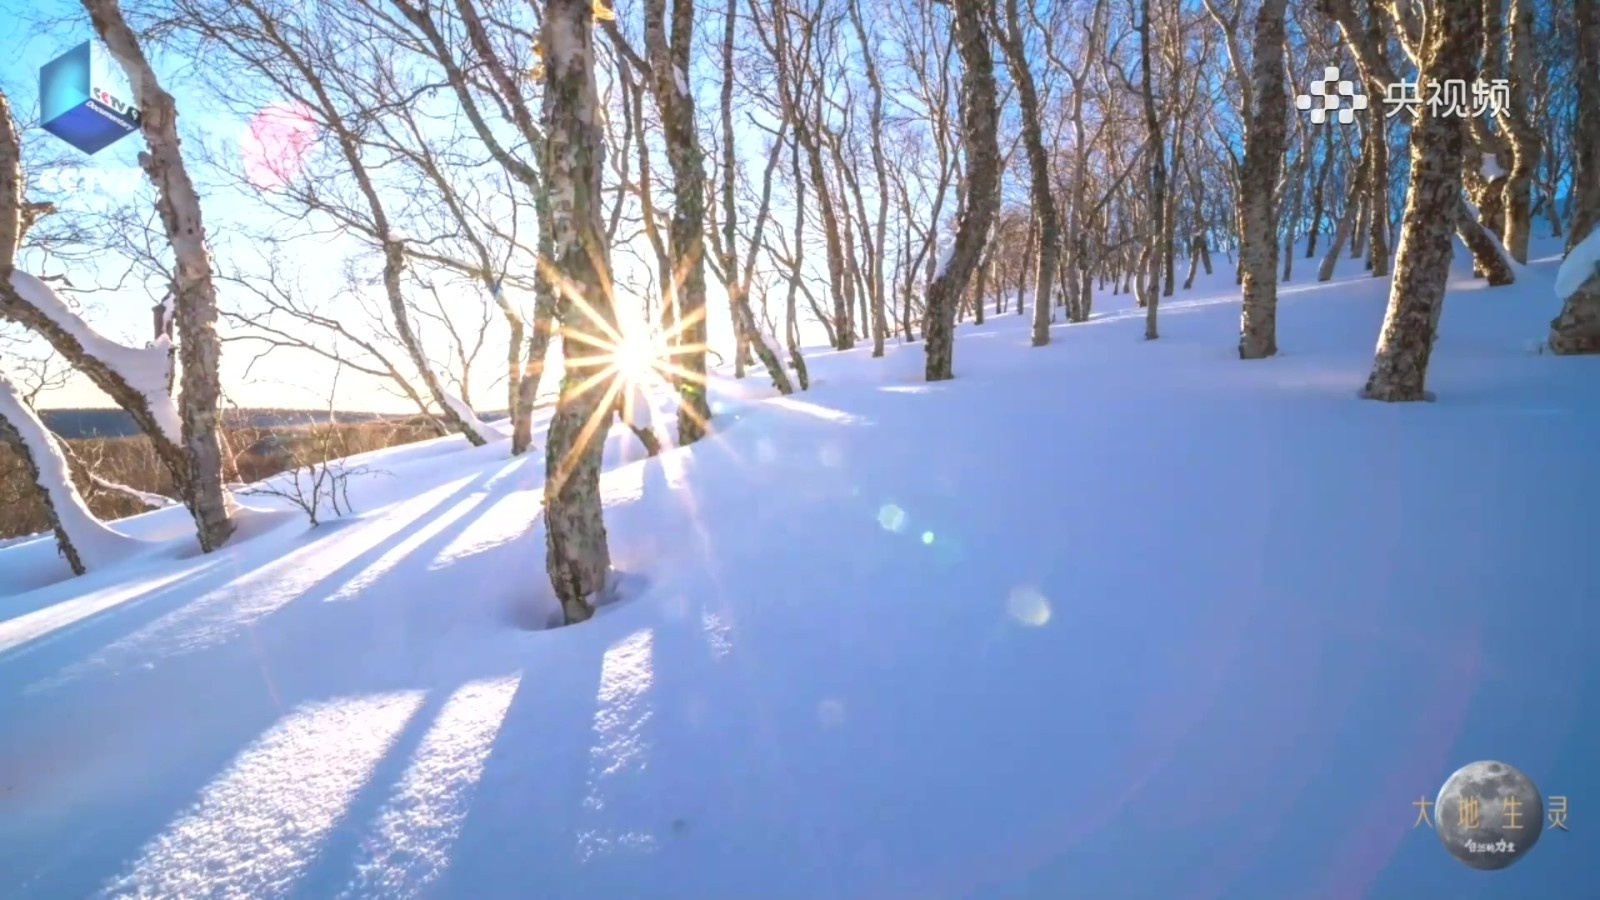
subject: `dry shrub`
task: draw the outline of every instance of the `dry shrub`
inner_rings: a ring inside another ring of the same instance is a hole
[[[268,428],[243,427],[225,429],[224,436],[233,460],[229,481],[252,483],[288,470],[296,458],[308,465],[433,438],[437,433],[425,423],[405,420],[326,425],[328,441],[310,441],[311,430],[304,426]],[[144,492],[173,496],[171,479],[145,436],[71,439],[66,442],[97,477]],[[48,527],[44,510],[19,460],[9,446],[0,445],[0,540],[43,532]],[[148,507],[125,494],[79,482],[78,488],[97,517],[108,521],[144,512]]]

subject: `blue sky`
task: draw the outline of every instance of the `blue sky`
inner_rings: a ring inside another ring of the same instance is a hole
[[[68,156],[76,167],[44,173],[49,183],[83,186],[66,199],[67,212],[91,211],[113,199],[126,200],[132,191],[147,190],[136,160],[144,143],[134,134],[91,156],[73,150],[36,126],[39,68],[59,54],[95,35],[79,4],[48,0],[10,14],[19,0],[0,0],[0,48],[0,85],[4,85],[23,124],[25,156],[37,159],[43,153]],[[317,389],[332,372],[304,358],[269,359],[244,378],[250,355],[243,345],[231,345],[225,356],[224,377],[236,402],[245,405],[320,406]],[[85,316],[100,330],[121,340],[138,343],[148,338],[150,305],[159,297],[154,288],[128,282],[118,290],[99,291],[85,299]],[[165,85],[178,101],[182,135],[192,144],[200,132],[236,139],[244,123],[230,120],[194,89],[192,79],[186,77],[187,61],[148,50]],[[234,191],[212,187],[202,193],[203,210],[214,247],[224,243],[237,214],[248,214],[250,200]],[[36,257],[24,257],[23,265],[47,274],[67,274],[78,284],[116,284],[124,264],[108,261],[97,271],[40,262]],[[80,380],[41,399],[44,406],[103,406],[109,403],[95,389]],[[384,400],[367,386],[354,389],[357,406]],[[124,79],[117,84],[130,100]],[[60,22],[45,28],[41,22]]]

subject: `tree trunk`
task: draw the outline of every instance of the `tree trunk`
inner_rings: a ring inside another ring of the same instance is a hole
[[[1572,145],[1575,153],[1571,226],[1568,236],[1568,254],[1592,236],[1600,222],[1600,119],[1593,111],[1600,108],[1600,3],[1595,0],[1575,0],[1578,59],[1576,67],[1577,109],[1583,112],[1573,117]],[[1551,323],[1548,345],[1554,353],[1565,355],[1600,353],[1600,279],[1590,278],[1576,291],[1564,299],[1561,311]]]
[[[1334,133],[1332,129],[1324,129],[1324,138],[1323,156],[1313,190],[1310,229],[1308,235],[1308,243],[1305,259],[1315,258],[1326,213],[1326,185],[1333,166],[1334,152],[1332,137]]]
[[[43,310],[30,303],[17,288],[18,283],[28,283],[41,292],[50,288],[31,276],[15,270],[10,261],[16,245],[0,245],[0,314],[40,336],[77,371],[109,396],[129,416],[150,441],[157,458],[172,478],[175,492],[181,497],[189,496],[189,461],[181,443],[181,418],[169,394],[159,394],[132,382],[122,370],[80,343],[79,337],[90,332],[88,325],[77,320],[70,329],[59,321],[70,316],[63,303],[54,311]],[[20,178],[13,153],[6,163],[4,150],[0,148],[0,185],[18,185]],[[5,134],[11,120],[4,99],[0,94],[0,136]],[[8,205],[3,198],[17,195],[9,186],[0,191],[0,219]],[[132,351],[118,344],[117,350]]]
[[[544,272],[538,272],[535,283],[535,310],[532,328],[527,340],[526,359],[515,400],[517,408],[512,441],[512,455],[520,455],[532,447],[532,415],[542,381],[549,344],[556,318],[554,289]],[[554,245],[551,236],[553,228],[547,203],[540,203],[540,236],[539,243],[541,258],[554,259]]]
[[[1533,24],[1534,9],[1531,0],[1511,0],[1508,69],[1511,107],[1503,122],[1510,137],[1512,164],[1504,188],[1504,243],[1511,257],[1520,264],[1527,264],[1532,217],[1532,190],[1535,173],[1542,154],[1541,136],[1531,117],[1532,70],[1534,65]]]
[[[1151,191],[1150,204],[1154,220],[1151,227],[1152,241],[1147,250],[1155,258],[1148,263],[1159,278],[1160,259],[1159,242],[1166,233],[1166,167],[1164,143],[1154,95],[1154,77],[1151,67],[1151,43],[1150,0],[1141,0],[1141,14],[1139,26],[1143,102],[1147,132]],[[1150,289],[1146,298],[1145,340],[1153,340],[1159,338],[1158,327],[1159,291]],[[1142,267],[1137,277],[1143,280],[1145,276]]]
[[[1374,114],[1369,125],[1367,154],[1370,161],[1367,170],[1369,192],[1366,242],[1370,269],[1374,277],[1387,277],[1390,273],[1390,254],[1388,228],[1390,212],[1389,193],[1389,151],[1386,122],[1381,114]]]
[[[1338,260],[1355,227],[1360,205],[1360,194],[1366,183],[1366,161],[1364,158],[1352,175],[1345,207],[1337,225],[1329,247],[1319,267],[1318,282],[1324,282],[1331,280]]]
[[[966,152],[966,202],[962,204],[952,250],[944,268],[933,277],[926,294],[927,314],[925,379],[930,382],[953,379],[954,324],[957,305],[978,263],[999,204],[1000,165],[997,94],[992,56],[985,24],[987,4],[984,0],[953,0],[953,33],[963,63],[961,132]]]
[[[547,441],[544,501],[547,532],[547,571],[567,625],[583,621],[593,615],[595,597],[606,590],[610,561],[599,488],[603,436],[615,405],[616,378],[607,362],[585,345],[604,346],[617,327],[612,307],[609,250],[602,220],[602,158],[604,151],[594,67],[592,0],[546,0],[541,38],[546,64],[542,119],[546,135],[545,164],[551,194],[555,269],[563,280],[557,309],[564,332],[578,339],[577,352],[570,352],[574,341],[564,339],[565,373]]]
[[[1241,327],[1238,347],[1240,359],[1260,359],[1276,355],[1277,250],[1274,191],[1284,159],[1287,130],[1286,71],[1284,53],[1286,0],[1265,0],[1257,17],[1254,40],[1253,92],[1257,108],[1248,112],[1251,117],[1246,133],[1243,169],[1240,178],[1241,242],[1240,251],[1243,271]]]
[[[1440,310],[1443,304],[1453,249],[1451,232],[1459,212],[1464,135],[1458,120],[1423,106],[1411,132],[1411,174],[1395,275],[1372,372],[1363,391],[1366,398],[1390,402],[1427,400],[1426,375]],[[1428,84],[1457,80],[1470,83],[1476,76],[1481,17],[1477,0],[1438,0],[1431,11],[1423,41],[1420,80]]]
[[[1022,117],[1022,135],[1030,170],[1030,195],[1039,234],[1031,340],[1033,346],[1045,346],[1050,340],[1051,301],[1060,252],[1061,237],[1059,217],[1052,188],[1048,153],[1044,141],[1037,92],[1027,57],[1019,10],[1019,0],[1005,0],[1006,24],[1000,42],[1013,83],[1017,90]]]
[[[978,266],[973,294],[972,305],[974,313],[974,325],[980,325],[984,324],[984,313],[989,277],[994,265],[994,259],[992,249]],[[993,244],[992,235],[986,237],[986,244],[992,248]]]
[[[1475,271],[1487,279],[1490,286],[1503,286],[1515,283],[1515,274],[1509,255],[1497,237],[1482,224],[1479,218],[1463,196],[1458,199],[1458,213],[1455,220],[1457,234],[1473,255]]]
[[[885,263],[887,248],[888,209],[890,200],[886,160],[882,144],[882,134],[884,126],[884,87],[880,78],[871,42],[862,20],[859,0],[852,0],[849,7],[851,20],[862,49],[865,72],[872,97],[869,125],[869,139],[877,188],[877,212],[872,238],[875,250],[871,264],[872,357],[883,357],[888,332]]]
[[[199,543],[204,553],[219,549],[234,531],[231,499],[224,488],[222,450],[218,434],[219,370],[221,343],[216,331],[218,312],[212,265],[198,196],[188,174],[180,151],[175,100],[160,84],[135,35],[125,21],[116,0],[82,0],[97,33],[118,60],[133,87],[148,152],[140,154],[140,163],[157,191],[156,205],[176,261],[175,324],[180,337],[182,439],[188,462],[189,478],[184,499],[197,526]]]
[[[677,418],[678,446],[687,446],[707,434],[712,414],[706,392],[706,283],[704,267],[705,178],[693,98],[688,81],[691,73],[690,46],[693,39],[694,0],[674,0],[669,36],[664,0],[646,0],[644,5],[645,39],[651,67],[651,84],[661,116],[666,152],[673,176],[675,201],[669,232],[676,281],[678,349],[673,368],[678,371],[680,400]]]
[[[22,467],[23,473],[34,487],[60,551],[75,575],[86,574],[88,566],[80,552],[68,522],[94,521],[72,482],[66,463],[52,443],[47,429],[30,408],[5,374],[0,372],[0,446],[9,446]]]

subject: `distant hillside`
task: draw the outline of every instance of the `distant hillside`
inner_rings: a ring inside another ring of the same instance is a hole
[[[140,433],[130,416],[121,409],[86,408],[82,409],[46,409],[40,411],[41,418],[52,431],[64,438],[75,439],[94,437],[130,437]],[[289,428],[328,422],[329,412],[324,410],[265,409],[224,410],[223,420],[226,427],[241,428]],[[334,414],[339,421],[350,423],[411,419],[411,415],[340,411]],[[505,412],[478,413],[486,422],[505,417]]]

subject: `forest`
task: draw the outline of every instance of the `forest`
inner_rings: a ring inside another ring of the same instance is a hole
[[[92,569],[97,521],[79,496],[88,473],[59,449],[30,402],[49,379],[84,378],[139,426],[208,553],[235,534],[232,452],[219,432],[224,360],[291,356],[382,387],[439,435],[457,433],[477,447],[509,435],[509,453],[543,452],[546,571],[569,624],[588,619],[611,566],[599,490],[600,441],[617,416],[652,454],[705,438],[716,418],[705,388],[708,368],[725,365],[786,395],[809,389],[804,348],[819,338],[834,350],[920,343],[929,383],[960,377],[956,324],[1027,315],[1034,347],[1050,343],[1053,324],[1089,322],[1098,292],[1135,297],[1148,341],[1160,338],[1162,303],[1190,291],[1199,273],[1232,272],[1242,301],[1237,353],[1242,362],[1278,354],[1279,285],[1331,278],[1336,260],[1355,259],[1392,285],[1364,398],[1389,402],[1431,399],[1425,380],[1457,240],[1491,289],[1518,281],[1537,224],[1583,261],[1600,212],[1600,119],[1600,30],[1597,0],[726,0],[342,0],[81,0],[96,36],[121,68],[140,114],[139,182],[102,203],[73,187],[71,151],[32,129],[31,108],[0,94],[0,315],[6,322],[0,425],[75,571]],[[1583,264],[1545,341],[1552,354],[1600,353],[1600,280]],[[678,397],[670,435],[629,418],[640,368],[657,374]],[[92,301],[107,291],[153,309],[154,329],[128,339],[94,323]],[[217,123],[249,123],[256,153],[228,146]],[[338,256],[337,270],[300,263],[308,244]],[[533,434],[533,410],[554,403],[548,434]],[[37,19],[32,28],[67,30],[73,21]],[[178,103],[190,90],[207,98],[204,110]],[[505,423],[486,422],[474,409],[508,411]]]

